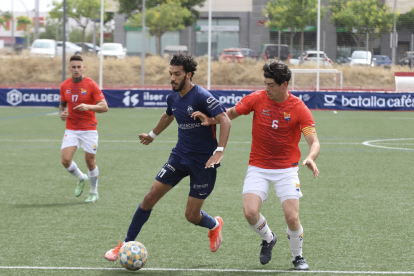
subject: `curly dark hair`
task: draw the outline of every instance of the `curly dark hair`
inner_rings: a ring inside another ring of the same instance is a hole
[[[182,66],[184,71],[187,73],[190,72],[192,73],[190,80],[192,80],[193,75],[194,77],[195,72],[197,69],[197,65],[198,65],[194,58],[194,56],[190,55],[185,55],[180,52],[175,54],[174,54],[170,62],[170,65],[177,66]]]
[[[275,83],[279,84],[277,85],[282,85],[285,81],[289,82],[291,78],[291,71],[287,65],[279,61],[272,60],[267,63],[263,66],[264,76],[265,78],[269,78],[274,79]]]
[[[82,61],[83,63],[83,59],[82,56],[78,55],[74,55],[70,57],[70,61]]]

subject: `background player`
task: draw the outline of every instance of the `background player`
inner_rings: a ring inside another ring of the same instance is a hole
[[[263,238],[260,256],[260,262],[265,265],[271,260],[272,250],[277,240],[276,236],[270,229],[266,220],[260,212],[262,202],[266,201],[270,183],[273,183],[277,195],[281,202],[287,226],[287,235],[290,243],[292,254],[292,261],[296,270],[307,270],[309,267],[302,255],[303,229],[299,219],[299,199],[302,195],[298,174],[298,165],[300,156],[299,144],[302,131],[310,148],[309,153],[302,163],[311,169],[316,179],[319,173],[315,162],[320,150],[320,146],[316,132],[313,118],[309,110],[301,100],[290,93],[287,89],[291,76],[291,72],[287,65],[274,61],[263,65],[265,90],[254,92],[246,96],[235,106],[226,111],[230,119],[234,119],[241,115],[246,115],[254,111],[253,121],[251,154],[243,189],[243,208],[244,214],[251,228]],[[202,120],[204,125],[217,123],[214,118],[209,118],[200,112],[195,112],[192,116]]]
[[[67,79],[61,84],[60,91],[61,100],[59,110],[62,121],[66,121],[66,129],[61,148],[62,163],[66,170],[73,175],[78,178],[77,186],[75,192],[75,196],[78,197],[82,194],[85,182],[89,179],[90,185],[90,192],[88,197],[85,202],[95,202],[99,199],[98,190],[97,192],[99,171],[95,161],[95,157],[98,147],[97,120],[95,116],[95,112],[102,113],[108,111],[108,105],[102,92],[97,85],[92,79],[82,76],[85,69],[82,57],[74,54],[70,59],[69,69],[72,74],[72,78]],[[80,145],[85,150],[85,158],[88,171],[88,175],[82,173],[73,159],[74,153]]]
[[[187,220],[192,223],[209,229],[210,250],[215,253],[221,244],[221,233],[223,225],[223,220],[220,216],[212,217],[205,212],[201,210],[204,201],[210,194],[214,188],[216,177],[216,170],[223,157],[223,151],[228,140],[231,124],[223,106],[205,89],[197,85],[192,84],[191,80],[197,68],[197,64],[192,55],[174,54],[170,62],[170,77],[173,93],[167,97],[167,110],[161,117],[155,128],[148,134],[139,134],[139,140],[145,145],[149,144],[176,119],[178,126],[178,141],[168,160],[156,177],[150,189],[139,206],[131,222],[124,242],[135,240],[145,222],[147,221],[155,204],[169,191],[185,177],[190,175],[190,188],[185,215]],[[216,127],[201,126],[201,120],[194,121],[190,115],[195,111],[200,111],[214,117],[216,121],[220,123],[220,138],[218,144],[216,138]],[[105,254],[105,258],[110,261],[117,261],[119,249],[123,246],[121,241],[119,244]]]

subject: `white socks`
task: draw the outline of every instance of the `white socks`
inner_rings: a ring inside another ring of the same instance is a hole
[[[260,214],[260,217],[258,222],[254,225],[250,225],[251,228],[262,237],[262,239],[269,243],[270,242],[272,241],[273,237],[272,233],[268,225],[266,220],[262,214]]]
[[[97,194],[98,183],[98,179],[99,171],[97,166],[94,167],[96,168],[92,171],[89,171],[88,169],[88,173],[90,184],[90,193]]]
[[[82,180],[84,179],[84,175],[77,166],[77,164],[73,161],[72,161],[70,166],[67,168],[65,168],[67,171],[73,175],[79,179],[77,180]]]
[[[288,226],[287,229],[287,236],[289,240],[291,248],[292,254],[292,260],[294,260],[296,256],[300,256],[302,255],[303,235],[303,228],[302,225],[300,229],[296,231],[291,231]]]

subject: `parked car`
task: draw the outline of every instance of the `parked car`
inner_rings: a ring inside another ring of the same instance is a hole
[[[279,44],[264,44],[262,53],[261,54],[261,58],[265,60],[272,59],[278,59],[279,45]],[[290,53],[289,46],[285,44],[280,44],[280,56],[280,60],[289,62],[290,58]]]
[[[39,56],[51,58],[55,57],[57,52],[57,44],[55,40],[49,39],[36,39],[32,44],[30,48],[30,55],[33,56]]]
[[[67,56],[76,55],[80,55],[82,52],[82,48],[71,42],[67,41],[65,43],[66,47],[65,49],[65,53]],[[63,53],[63,41],[58,41],[57,44],[57,53],[58,55],[62,55]]]
[[[372,55],[370,51],[354,51],[351,56],[350,61],[350,66],[371,66],[371,59]]]
[[[244,63],[244,56],[241,49],[237,48],[227,48],[229,49],[224,49],[219,57],[219,61],[222,62],[233,62]]]
[[[349,59],[343,56],[337,56],[336,63],[339,65],[349,65],[349,61],[350,61]]]
[[[98,53],[98,55],[103,55],[103,57],[111,57],[115,58],[122,59],[126,57],[126,52],[127,52],[126,48],[123,47],[121,43],[104,43],[102,44],[102,48]]]
[[[246,57],[250,58],[252,59],[256,59],[256,61],[259,57],[259,56],[254,50],[247,48],[241,48],[242,52],[245,58]]]
[[[374,55],[373,57],[373,61],[371,65],[374,66],[382,66],[388,68],[390,68],[392,64],[392,61],[390,57],[385,55]]]
[[[168,57],[171,58],[173,54],[180,52],[183,54],[188,54],[188,47],[185,45],[168,45],[164,47],[164,55],[167,55],[168,53]]]
[[[94,53],[94,45],[93,43],[85,42],[84,45],[84,52],[90,53]],[[76,42],[75,44],[80,47],[82,47],[82,42]],[[98,52],[100,49],[101,48],[97,45],[95,45],[96,52]]]
[[[398,65],[404,66],[408,66],[412,67],[414,62],[414,52],[406,52],[404,56],[398,61]]]
[[[318,52],[313,50],[309,51],[306,51],[302,57],[302,64],[316,64],[318,59]],[[321,51],[319,51],[319,61],[320,65],[325,66],[332,67],[332,63],[331,59],[329,59],[325,53]]]

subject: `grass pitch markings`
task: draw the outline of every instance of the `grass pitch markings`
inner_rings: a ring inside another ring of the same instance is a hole
[[[380,145],[374,144],[372,143],[378,143],[390,141],[399,141],[414,140],[414,138],[399,138],[395,139],[385,139],[366,141],[362,143],[362,144],[366,146],[373,147],[381,148],[386,149],[391,149],[395,150],[395,149],[399,150],[410,151],[414,151],[414,149],[408,148],[392,147]],[[397,144],[395,145],[399,145],[401,144]]]
[[[414,271],[404,271],[406,272],[398,271],[315,271],[309,270],[305,271],[291,270],[254,270],[232,269],[197,269],[163,268],[143,268],[140,270],[157,271],[182,271],[205,272],[235,272],[258,273],[310,273],[333,274],[364,274],[373,275],[371,274],[380,275],[414,275]],[[124,268],[120,268],[88,267],[41,267],[19,266],[0,266],[0,270],[3,269],[22,269],[45,270],[125,270]]]

